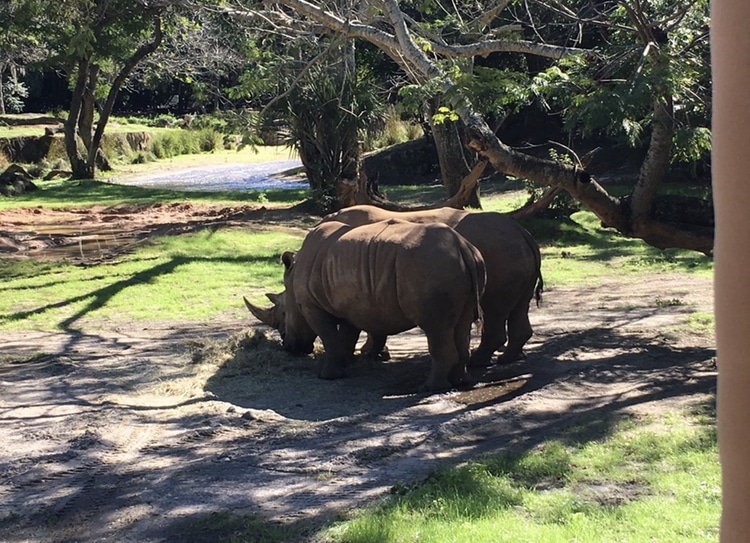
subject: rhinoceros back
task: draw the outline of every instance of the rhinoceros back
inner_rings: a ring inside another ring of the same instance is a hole
[[[442,224],[417,224],[391,219],[355,227],[333,221],[323,222],[308,235],[297,257],[294,286],[296,300],[302,305],[311,304],[366,331],[390,335],[418,326],[424,328],[455,320],[464,313],[467,302],[477,306],[485,283],[484,263],[479,252],[452,229]],[[307,280],[300,280],[303,274]]]
[[[404,220],[409,222],[426,224],[431,223],[440,223],[454,226],[469,213],[466,211],[447,207],[431,209],[410,211],[394,211],[364,204],[349,207],[323,217],[322,222],[335,221],[344,223],[353,226],[360,226],[384,220],[393,219]]]

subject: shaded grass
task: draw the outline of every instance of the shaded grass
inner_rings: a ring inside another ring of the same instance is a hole
[[[611,427],[607,435],[581,441],[577,428],[571,428],[529,450],[506,452],[453,469],[439,471],[422,483],[412,487],[397,486],[384,502],[327,531],[325,540],[335,542],[359,543],[404,542],[486,542],[569,541],[598,543],[604,541],[650,542],[655,541],[717,541],[720,510],[720,476],[714,418],[681,412],[669,414],[665,419],[627,419]]]
[[[301,527],[268,522],[258,515],[253,513],[247,514],[240,514],[224,512],[215,512],[206,515],[179,528],[173,540],[178,540],[182,543],[214,543],[218,542],[235,543],[283,543],[299,540],[304,531]]]

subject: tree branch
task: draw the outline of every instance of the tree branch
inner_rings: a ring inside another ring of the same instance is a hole
[[[89,161],[93,161],[98,150],[104,131],[108,119],[111,114],[118,92],[129,75],[138,63],[144,58],[155,51],[159,46],[163,38],[162,24],[160,14],[157,13],[153,15],[154,21],[154,29],[151,41],[141,45],[126,62],[120,70],[113,82],[102,110],[100,116],[94,135],[91,148],[89,151]]]

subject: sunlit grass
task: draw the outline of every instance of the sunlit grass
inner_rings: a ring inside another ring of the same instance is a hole
[[[0,286],[0,330],[27,329],[79,329],[83,327],[98,327],[103,323],[156,320],[171,321],[204,321],[223,315],[241,316],[247,314],[241,296],[247,296],[257,303],[265,300],[263,293],[267,291],[277,292],[282,290],[282,268],[278,256],[285,250],[296,250],[301,242],[301,234],[274,231],[251,233],[234,230],[224,230],[171,238],[162,238],[113,264],[91,267],[81,267],[68,263],[36,263],[32,261],[0,260],[0,272],[6,279]]]
[[[720,474],[713,418],[678,412],[659,420],[646,418],[612,423],[605,435],[582,436],[579,428],[572,428],[528,450],[503,453],[453,469],[437,472],[426,481],[411,488],[397,487],[389,498],[382,503],[327,531],[326,541],[353,543],[409,542],[524,543],[529,541],[595,543],[606,541],[650,542],[655,541],[705,542],[717,540],[720,505]]]
[[[563,285],[596,284],[608,277],[635,277],[643,273],[688,273],[709,278],[713,272],[713,260],[695,251],[676,249],[661,250],[647,244],[641,240],[623,236],[611,229],[602,228],[594,214],[588,211],[580,211],[573,214],[569,220],[538,219],[521,222],[541,245],[543,260],[542,268],[546,285]]]
[[[255,303],[266,303],[262,293],[282,290],[278,256],[282,251],[299,247],[303,234],[283,231],[252,234],[220,230],[216,232],[160,239],[113,265],[81,268],[64,263],[0,261],[0,270],[7,279],[0,288],[4,293],[0,301],[0,329],[20,328],[24,326],[48,328],[77,326],[83,321],[93,322],[99,317],[117,320],[158,318],[194,320],[242,310],[241,295],[248,294]],[[542,247],[542,270],[547,288],[585,284],[594,286],[613,276],[636,281],[644,273],[688,273],[708,277],[713,273],[713,262],[697,252],[672,249],[661,251],[639,240],[625,237],[610,229],[603,228],[592,212],[580,211],[565,219],[537,219],[522,222]],[[90,180],[70,182],[57,180],[42,183],[42,190],[19,197],[0,199],[0,209],[25,206],[74,207],[180,202],[226,204],[292,205],[306,199],[307,191],[278,191],[230,193],[194,193],[143,188]],[[425,192],[443,190],[439,187],[395,187],[403,198],[425,201]],[[709,331],[713,326],[712,317],[705,315],[691,317],[689,325],[697,331]],[[512,194],[492,196],[491,202],[517,197]],[[260,240],[270,248],[262,249]],[[656,305],[669,302],[655,300]]]
[[[56,179],[56,180],[36,182],[40,190],[11,198],[0,198],[0,211],[28,207],[63,208],[73,207],[112,206],[125,204],[192,203],[219,204],[223,205],[238,204],[284,204],[293,205],[308,198],[308,190],[295,190],[277,189],[262,191],[195,192],[147,188],[91,180],[73,181]]]

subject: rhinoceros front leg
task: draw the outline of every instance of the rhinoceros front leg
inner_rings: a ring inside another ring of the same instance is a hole
[[[354,351],[360,330],[347,322],[338,320],[330,316],[322,323],[319,334],[325,348],[325,355],[318,374],[321,379],[336,379],[344,377],[346,373],[346,368],[354,359]]]
[[[390,353],[386,346],[387,336],[383,336],[375,334],[368,333],[366,341],[361,349],[361,354],[367,357],[383,361],[390,360]]]

